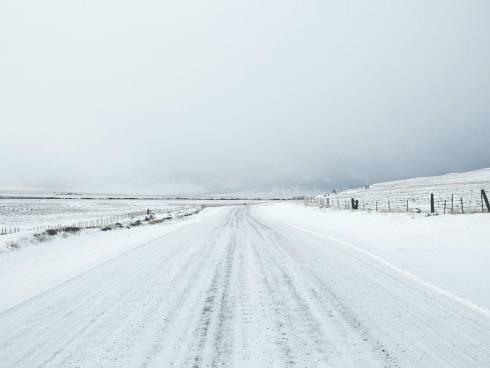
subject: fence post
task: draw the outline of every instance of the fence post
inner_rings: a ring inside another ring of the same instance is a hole
[[[391,207],[389,199],[388,201],[388,209],[390,213],[391,211]]]
[[[481,196],[481,210],[483,214],[484,210],[484,206],[483,201],[484,203],[483,196],[483,191],[482,189]]]
[[[485,202],[487,209],[487,210],[490,214],[490,204],[488,198],[484,189],[482,189],[481,192],[481,194]]]
[[[359,200],[355,200],[354,198],[351,198],[351,208],[354,210],[358,210],[358,208]]]
[[[406,208],[408,214],[409,211],[409,202],[407,199],[406,204]]]
[[[434,213],[435,212],[434,199],[434,195],[435,194],[431,193],[430,204],[431,209],[431,213]]]
[[[454,212],[454,194],[452,194],[451,199],[451,214],[455,213]]]
[[[463,200],[462,196],[460,199],[461,205],[461,213],[464,214]]]
[[[446,200],[444,200],[444,214],[446,214]]]
[[[375,210],[377,213],[378,209],[378,201],[376,201],[375,206]]]

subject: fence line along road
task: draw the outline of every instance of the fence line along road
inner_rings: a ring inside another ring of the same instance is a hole
[[[331,208],[357,210],[380,212],[400,212],[446,214],[485,213],[490,213],[490,204],[488,198],[488,189],[482,188],[479,190],[471,190],[461,191],[456,194],[446,192],[448,191],[418,192],[398,192],[394,193],[370,192],[370,189],[341,192],[337,194],[333,193],[305,199],[305,204],[316,206],[323,208]]]
[[[144,217],[148,215],[149,210],[151,214],[158,215],[162,215],[167,214],[172,217],[179,217],[184,215],[188,210],[192,211],[202,208],[200,207],[173,207],[175,208],[161,209],[148,209],[95,218],[81,219],[74,221],[55,224],[44,224],[36,226],[25,227],[9,226],[0,226],[0,235],[7,235],[22,232],[40,232],[50,230],[55,230],[65,228],[69,228],[88,229],[114,225],[117,223]]]

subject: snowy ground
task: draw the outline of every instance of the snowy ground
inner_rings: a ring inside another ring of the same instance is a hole
[[[479,257],[489,256],[475,230],[488,224],[483,216],[455,216],[449,233],[447,225],[437,225],[438,218],[401,218],[332,211],[327,213],[293,204],[273,204],[257,206],[232,206],[209,209],[175,224],[164,224],[116,232],[89,234],[69,242],[49,243],[1,254],[0,301],[0,358],[3,367],[397,367],[490,367],[490,318],[485,297],[461,294],[462,288],[443,283],[444,279],[455,280],[463,271],[481,279],[481,292],[489,293],[483,284],[490,274],[477,266]],[[428,242],[419,245],[419,239],[445,228],[436,240],[441,244],[455,236],[472,247],[461,268],[453,270],[454,258],[464,254],[452,243],[443,249]],[[445,273],[437,278],[426,278],[415,266],[422,257],[444,265],[432,264],[433,273]],[[403,256],[397,257],[393,247],[404,248]],[[458,221],[472,219],[476,222],[458,225]],[[421,221],[435,221],[435,228]]]
[[[17,234],[7,235],[1,238],[14,238],[20,249],[0,248],[0,312],[36,295],[86,271],[108,260],[165,235],[169,232],[197,220],[192,218],[176,219],[157,225],[149,225],[128,229],[122,229],[103,232],[99,229],[85,230],[78,234],[71,234],[66,237],[59,235],[53,237],[43,242],[36,241],[31,234]]]
[[[319,235],[325,239],[334,239],[373,254],[414,276],[451,292],[451,293],[490,310],[490,270],[488,262],[490,258],[490,214],[473,214],[466,216],[441,216],[427,217],[423,215],[396,213],[369,213],[310,207],[289,203],[260,208],[260,213],[267,217]]]

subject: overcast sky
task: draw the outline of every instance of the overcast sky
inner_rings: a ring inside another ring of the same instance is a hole
[[[1,0],[0,13],[0,188],[35,188],[39,189],[160,193],[217,192],[293,187],[310,189],[352,186],[392,179],[490,167],[490,2],[486,0],[337,1],[283,0],[132,1],[122,0]]]

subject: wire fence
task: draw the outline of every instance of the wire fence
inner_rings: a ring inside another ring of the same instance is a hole
[[[337,194],[333,193],[305,199],[305,204],[321,207],[380,212],[394,212],[444,214],[490,213],[490,205],[487,195],[489,188],[482,188],[479,190],[462,190],[455,194],[444,191],[413,191],[409,193],[400,192],[384,193],[375,191],[371,192],[367,189],[363,191],[359,191],[341,192]]]
[[[36,226],[23,227],[9,226],[0,226],[0,236],[24,232],[40,232],[52,230],[58,230],[66,228],[81,229],[88,229],[97,228],[114,225],[120,223],[146,217],[150,215],[167,215],[167,218],[181,217],[200,209],[200,207],[172,207],[174,208],[158,209],[148,209],[117,214],[95,218],[81,219],[74,221],[55,224],[44,224]]]

